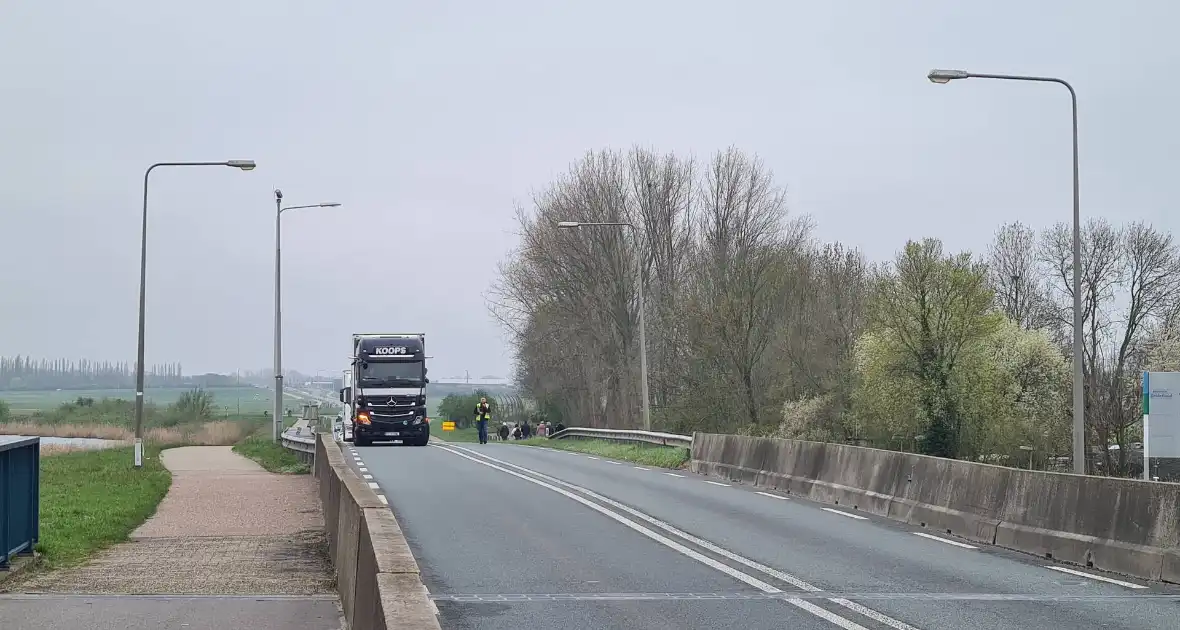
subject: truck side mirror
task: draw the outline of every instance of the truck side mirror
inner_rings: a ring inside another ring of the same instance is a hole
[[[339,400],[341,403],[350,404],[351,402],[351,388],[346,387],[339,390]]]

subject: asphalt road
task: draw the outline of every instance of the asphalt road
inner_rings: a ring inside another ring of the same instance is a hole
[[[820,628],[921,630],[964,629],[1180,629],[1180,589],[1048,562],[1030,556],[979,545],[845,509],[725,483],[689,473],[651,469],[554,450],[493,443],[433,445],[429,447],[375,446],[354,449],[350,460],[392,506],[406,534],[446,628],[636,628]]]

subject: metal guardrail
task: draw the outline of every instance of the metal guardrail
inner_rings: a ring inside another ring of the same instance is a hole
[[[307,432],[301,435],[289,430],[280,435],[282,445],[286,448],[307,453],[314,453],[316,437],[314,432]]]
[[[31,554],[39,538],[39,491],[40,437],[18,437],[14,438],[0,438],[0,569],[6,568],[12,556],[21,553]]]
[[[691,448],[693,440],[692,436],[636,430],[626,430],[583,428],[572,427],[564,429],[551,435],[548,439],[563,439],[568,437],[600,439],[616,441],[634,442]]]

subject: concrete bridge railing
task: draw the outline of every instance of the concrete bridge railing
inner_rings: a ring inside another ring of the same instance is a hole
[[[694,434],[690,466],[693,471],[772,488],[977,541],[1061,561],[1147,579],[1180,583],[1180,484],[1033,471],[838,444],[698,433]]]

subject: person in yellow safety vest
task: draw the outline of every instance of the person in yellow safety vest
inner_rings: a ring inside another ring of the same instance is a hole
[[[490,411],[490,406],[487,401],[486,397],[481,397],[480,401],[476,406],[474,411],[475,421],[477,425],[480,444],[486,444],[488,441],[487,427],[491,416]]]

